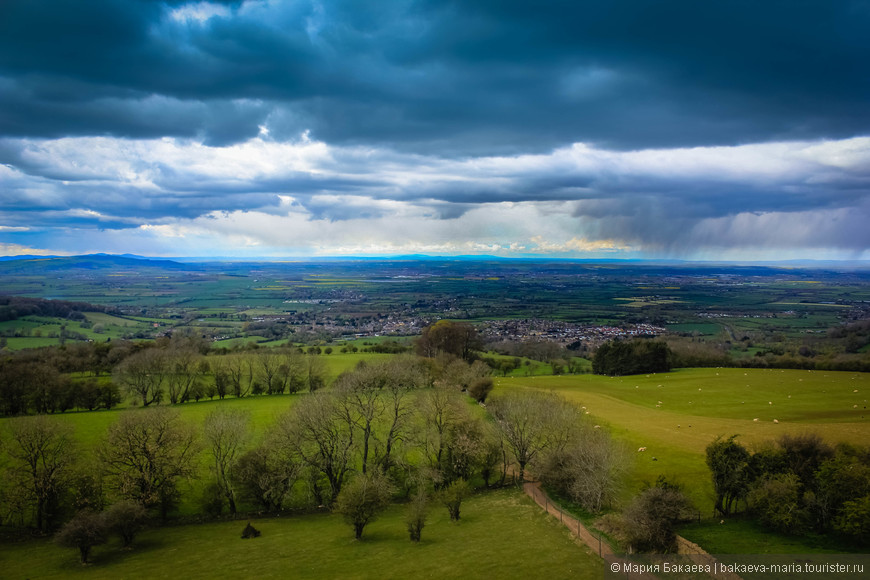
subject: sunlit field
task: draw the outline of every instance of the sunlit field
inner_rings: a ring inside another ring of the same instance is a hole
[[[858,373],[786,370],[724,369],[680,369],[669,373],[609,378],[593,375],[525,378],[513,377],[496,379],[496,389],[529,388],[552,390],[586,408],[591,420],[610,428],[616,437],[627,445],[637,457],[627,493],[634,494],[643,483],[663,474],[681,482],[704,514],[712,511],[712,489],[704,455],[706,446],[718,436],[739,435],[739,440],[750,446],[773,439],[784,433],[816,432],[831,443],[843,442],[862,443],[870,441],[870,414],[867,409],[870,392],[870,375]],[[635,451],[646,446],[646,452]]]

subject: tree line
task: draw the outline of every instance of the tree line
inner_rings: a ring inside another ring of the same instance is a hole
[[[325,387],[327,380],[326,365],[319,356],[295,347],[209,353],[209,344],[184,334],[149,342],[90,343],[22,351],[0,358],[0,416],[62,413],[69,410],[111,409],[128,399],[134,404],[146,406],[162,402],[177,404],[205,399],[312,391]]]
[[[266,429],[256,429],[248,412],[217,406],[199,426],[186,421],[177,408],[159,404],[122,411],[91,453],[83,453],[68,425],[46,415],[6,419],[0,441],[5,455],[0,510],[4,524],[49,533],[69,525],[85,538],[104,538],[110,517],[106,515],[122,502],[132,502],[160,520],[171,517],[181,502],[198,505],[201,513],[211,516],[242,511],[277,512],[289,509],[327,507],[345,515],[358,537],[385,503],[401,498],[408,500],[409,537],[419,540],[429,503],[439,502],[458,520],[462,501],[473,487],[504,484],[516,465],[521,480],[529,467],[595,511],[614,500],[621,468],[609,436],[592,426],[579,409],[552,394],[508,391],[494,398],[478,397],[490,415],[471,399],[469,386],[487,379],[488,368],[453,359],[431,360],[408,356],[377,364],[363,364],[339,377],[331,388],[305,393]],[[207,475],[201,468],[203,453],[208,459]],[[199,477],[199,486],[188,484]]]
[[[83,312],[99,312],[117,314],[117,308],[109,306],[99,306],[87,303],[14,296],[0,296],[0,322],[15,320],[28,316],[41,316],[61,318],[67,318],[73,320],[84,320]]]

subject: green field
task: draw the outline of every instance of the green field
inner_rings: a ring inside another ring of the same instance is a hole
[[[635,458],[624,489],[623,501],[628,501],[647,483],[662,475],[681,484],[705,520],[703,524],[688,528],[682,533],[714,553],[746,553],[747,545],[764,546],[764,552],[838,551],[833,542],[817,538],[794,538],[766,532],[746,521],[730,527],[716,527],[721,519],[712,516],[713,492],[710,474],[705,462],[705,447],[718,436],[739,435],[738,440],[751,448],[785,433],[817,432],[829,443],[846,442],[865,445],[870,439],[870,415],[866,408],[870,393],[870,375],[858,373],[784,370],[703,369],[680,369],[669,373],[611,378],[596,375],[496,379],[497,389],[531,388],[554,391],[584,407],[593,421],[607,427]]]
[[[451,523],[445,508],[433,505],[420,544],[411,544],[404,526],[404,505],[394,505],[379,519],[368,526],[361,541],[354,541],[351,528],[338,515],[314,514],[251,521],[263,533],[259,539],[240,540],[244,520],[191,526],[170,526],[142,532],[131,551],[123,551],[115,542],[94,549],[91,565],[81,567],[75,550],[60,548],[45,540],[0,546],[0,565],[5,578],[71,578],[94,579],[140,578],[232,578],[356,579],[411,578],[539,578],[591,580],[601,578],[603,563],[585,547],[577,545],[560,522],[544,514],[531,500],[515,489],[507,489],[477,495],[464,501],[460,523]]]
[[[594,421],[606,426],[637,455],[637,459],[630,485],[632,495],[644,481],[652,481],[661,473],[682,481],[702,513],[710,513],[712,506],[712,488],[704,457],[704,449],[716,436],[738,434],[744,444],[755,445],[784,433],[817,432],[830,442],[870,442],[870,415],[865,408],[870,397],[870,375],[857,373],[785,370],[731,369],[681,369],[669,373],[612,378],[593,375],[525,378],[513,377],[495,379],[497,389],[528,388],[552,390],[585,407]],[[648,447],[645,453],[634,452],[638,447]]]

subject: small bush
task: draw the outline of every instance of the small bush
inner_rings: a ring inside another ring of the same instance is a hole
[[[693,507],[679,487],[660,478],[655,485],[644,490],[623,512],[623,530],[630,545],[635,549],[642,552],[668,553],[676,551],[676,524],[691,515]]]
[[[131,500],[122,500],[110,506],[104,515],[108,530],[120,536],[124,548],[128,548],[131,546],[135,537],[146,525],[148,518],[147,510],[138,502]]]
[[[55,536],[55,541],[59,546],[79,549],[81,564],[88,563],[90,551],[94,546],[106,543],[107,539],[107,528],[105,520],[101,514],[87,509],[81,511],[61,528]]]
[[[469,387],[468,390],[469,395],[478,402],[481,403],[485,402],[487,397],[494,387],[493,380],[489,377],[482,377],[473,381]]]
[[[451,521],[459,521],[462,500],[469,495],[471,490],[469,484],[463,479],[457,479],[439,493],[439,498],[441,503],[447,507]]]
[[[793,473],[775,475],[765,479],[755,486],[748,494],[747,501],[750,511],[758,517],[759,522],[768,527],[788,534],[802,534],[808,530],[810,522],[810,516],[802,500],[800,477]]]
[[[425,524],[428,513],[428,497],[424,490],[420,490],[412,499],[408,507],[408,512],[406,518],[407,528],[412,542],[419,542],[421,539],[422,530]]]
[[[367,475],[360,475],[343,487],[336,500],[334,510],[343,515],[346,521],[353,526],[356,539],[360,539],[366,525],[374,520],[388,506],[394,490],[393,486],[387,477],[376,471]]]

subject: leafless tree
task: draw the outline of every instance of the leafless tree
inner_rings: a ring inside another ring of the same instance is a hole
[[[195,459],[199,450],[196,433],[191,426],[183,422],[178,411],[165,407],[157,407],[151,409],[126,411],[109,427],[108,432],[98,451],[99,455],[112,483],[121,496],[139,501],[145,508],[159,506],[163,518],[167,516],[168,509],[175,497],[179,479],[193,476],[195,472]]]
[[[302,474],[302,467],[290,448],[277,444],[276,438],[270,438],[256,447],[243,453],[239,458],[232,473],[234,482],[242,495],[253,501],[266,510],[277,511],[281,509],[286,498]]]
[[[167,361],[166,351],[156,348],[148,348],[126,358],[116,367],[113,373],[113,380],[122,387],[131,395],[140,399],[143,407],[149,406],[153,403],[159,403],[162,399],[170,370]]]
[[[495,419],[505,444],[512,453],[519,467],[519,479],[523,482],[526,467],[545,451],[563,448],[570,441],[573,429],[579,420],[579,409],[553,394],[530,390],[517,390],[503,393],[491,399],[487,407]]]
[[[23,493],[24,500],[33,507],[36,528],[43,532],[51,527],[57,514],[62,492],[73,475],[72,467],[76,456],[71,426],[44,416],[32,416],[12,419],[8,421],[9,435],[7,446],[11,462],[9,474],[11,487],[16,488]]]
[[[593,427],[586,422],[579,422],[570,442],[564,446],[545,453],[538,465],[541,479],[593,513],[611,504],[617,497],[624,474],[629,464],[628,454],[624,448],[616,444],[605,430]]]
[[[187,348],[166,353],[165,362],[168,368],[166,382],[169,399],[172,404],[183,403],[192,397],[197,383],[208,370],[208,366],[203,364],[204,360],[203,356],[193,349]]]
[[[275,436],[280,443],[292,449],[306,465],[326,479],[330,490],[328,503],[332,503],[338,495],[347,476],[354,469],[355,439],[355,430],[350,409],[338,394],[324,391],[311,394],[300,401],[286,413],[279,418],[275,428]]]
[[[213,468],[218,485],[226,500],[231,514],[237,512],[233,473],[236,460],[249,437],[250,414],[246,411],[217,408],[206,416],[203,431],[207,447],[211,453],[214,460]]]

